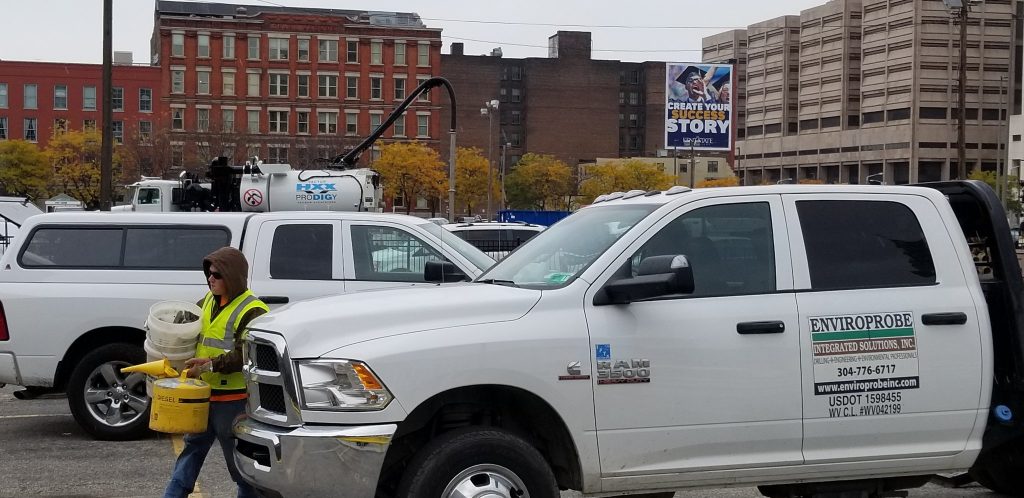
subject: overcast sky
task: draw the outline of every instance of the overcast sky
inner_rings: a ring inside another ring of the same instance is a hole
[[[435,0],[250,0],[230,3],[406,12],[417,12],[429,27],[443,28],[443,53],[448,54],[452,42],[463,42],[469,55],[489,53],[494,47],[501,47],[505,57],[547,57],[546,39],[560,29],[593,32],[593,58],[629,61],[699,61],[701,37],[787,14],[798,14],[801,9],[823,4],[826,0],[788,0],[784,2],[767,2],[760,0],[669,1],[665,0]],[[0,59],[98,63],[102,61],[102,0],[0,0]],[[135,62],[149,62],[149,43],[152,33],[154,4],[153,0],[113,0],[113,50],[133,52]]]

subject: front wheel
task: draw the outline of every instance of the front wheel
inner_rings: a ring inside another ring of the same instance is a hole
[[[149,398],[146,392],[146,376],[140,373],[122,374],[120,368],[144,362],[146,358],[143,348],[128,343],[114,343],[102,346],[86,354],[72,370],[66,390],[70,409],[76,421],[95,438],[102,440],[126,440],[137,439],[148,434]]]
[[[405,498],[456,498],[470,496],[485,496],[499,498],[558,498],[559,494],[554,475],[543,456],[530,444],[515,434],[497,428],[466,428],[447,433],[430,442],[413,457],[399,485],[397,496]]]
[[[970,470],[970,475],[981,485],[995,492],[1011,496],[1024,496],[1024,448],[1019,440],[1007,444],[984,457],[982,461],[977,462]]]

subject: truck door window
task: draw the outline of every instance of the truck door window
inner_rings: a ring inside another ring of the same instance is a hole
[[[31,238],[19,258],[20,264],[25,267],[101,268],[119,267],[121,260],[121,251],[123,232],[122,228],[74,228],[56,227],[37,229],[31,234]]]
[[[333,244],[333,227],[329,224],[290,224],[280,226],[275,230],[272,244],[270,260],[270,278],[279,279],[308,280],[332,280]]]
[[[818,290],[925,285],[937,283],[934,264],[921,227],[914,213],[905,205],[890,201],[828,200],[796,201],[797,210],[805,243],[812,288]]]
[[[215,250],[230,244],[230,234],[227,229],[219,227],[192,228],[178,227],[132,227],[127,229],[125,245],[124,267],[129,268],[171,270],[201,270],[203,257]]]
[[[640,249],[631,260],[633,275],[644,258],[662,255],[686,255],[693,269],[695,290],[691,297],[769,293],[776,289],[775,259],[770,207],[767,202],[717,205],[700,208],[682,215],[665,226]]]
[[[138,196],[138,205],[145,205],[160,204],[160,190],[156,188],[140,188]]]
[[[354,225],[351,227],[355,276],[357,280],[424,282],[424,264],[429,261],[444,261],[445,259],[440,253],[417,237],[401,229],[381,226]]]

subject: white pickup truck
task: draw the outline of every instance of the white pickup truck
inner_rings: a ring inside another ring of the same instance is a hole
[[[116,367],[144,361],[144,324],[150,305],[162,300],[197,301],[206,291],[201,265],[202,258],[214,249],[228,245],[240,248],[250,262],[250,288],[273,308],[300,299],[383,287],[416,285],[427,281],[427,269],[431,280],[475,278],[494,260],[437,225],[415,217],[361,212],[290,212],[268,213],[65,213],[33,216],[24,223],[14,244],[0,259],[0,382],[28,387],[17,395],[24,397],[50,390],[66,390],[74,418],[90,433],[101,439],[129,439],[147,432],[148,401],[142,376],[121,376]]]
[[[1003,212],[991,189],[976,181],[920,186],[774,186],[619,193],[604,197],[541,233],[471,283],[353,294],[304,301],[269,313],[251,323],[245,351],[250,394],[247,418],[236,422],[236,460],[244,476],[268,496],[456,498],[465,496],[557,498],[561,489],[579,490],[586,496],[667,495],[680,488],[757,485],[765,496],[889,496],[893,490],[920,486],[934,474],[968,470],[985,486],[1017,497],[1024,494],[1023,414],[1022,281]]]

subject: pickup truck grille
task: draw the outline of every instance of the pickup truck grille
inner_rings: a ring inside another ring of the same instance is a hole
[[[301,424],[294,384],[285,342],[283,337],[277,334],[258,331],[249,331],[244,349],[245,370],[247,374],[247,387],[249,395],[247,410],[250,417],[265,423],[280,426],[297,426]]]

